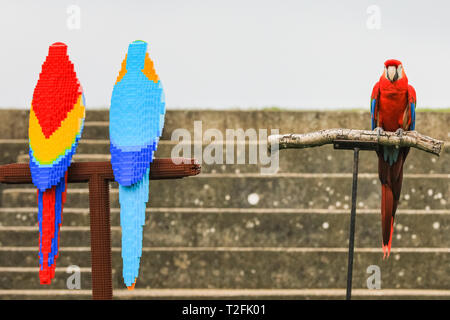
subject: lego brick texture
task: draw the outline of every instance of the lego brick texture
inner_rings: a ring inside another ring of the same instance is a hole
[[[164,124],[165,106],[165,100],[162,86],[147,52],[148,43],[139,40],[131,43],[121,69],[112,93],[109,122],[111,162],[115,179],[119,184],[120,220],[122,231],[122,244],[123,276],[126,286],[131,289],[133,288],[139,273],[140,260],[142,253],[142,235],[145,222],[145,210],[149,197],[149,169],[161,135]]]
[[[41,284],[50,284],[51,280],[55,275],[55,262],[59,255],[59,233],[62,222],[62,212],[66,197],[66,189],[67,171],[80,139],[83,128],[85,112],[85,103],[82,88],[74,70],[74,66],[67,54],[67,46],[62,43],[55,43],[49,47],[48,56],[43,64],[39,79],[34,91],[31,106],[29,121],[29,163],[33,184],[39,189],[37,194],[39,234],[39,262],[40,268],[39,275]]]

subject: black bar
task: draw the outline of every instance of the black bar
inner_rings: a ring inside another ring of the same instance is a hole
[[[354,255],[354,246],[355,230],[356,210],[357,188],[358,167],[359,153],[359,148],[355,146],[354,151],[353,176],[352,191],[352,204],[350,221],[349,240],[348,268],[347,282],[347,286],[346,299],[349,300],[351,299],[352,283],[353,259]]]

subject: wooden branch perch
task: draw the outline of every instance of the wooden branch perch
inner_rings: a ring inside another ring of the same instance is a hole
[[[273,151],[272,144],[278,144],[278,149],[301,148],[315,147],[327,144],[331,144],[336,140],[347,140],[377,143],[380,145],[404,147],[412,147],[439,156],[444,147],[444,142],[421,134],[416,131],[404,131],[402,138],[393,132],[383,131],[378,138],[377,131],[346,129],[341,128],[337,129],[330,129],[301,134],[270,135],[268,138],[268,145],[269,151]]]

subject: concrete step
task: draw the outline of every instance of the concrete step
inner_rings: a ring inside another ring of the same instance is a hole
[[[150,185],[150,204],[155,207],[240,208],[286,208],[347,209],[351,206],[350,199],[352,180],[352,174],[291,174],[287,173],[274,176],[262,176],[258,174],[204,174],[179,180],[151,180]],[[423,175],[405,174],[404,178],[401,202],[398,209],[418,209],[437,210],[450,209],[450,193],[449,174]],[[381,189],[377,174],[360,174],[358,184],[358,209],[380,208]],[[36,207],[36,190],[33,185],[5,186],[0,201],[1,207]],[[66,207],[86,208],[88,203],[88,190],[86,184],[71,184],[68,191]],[[113,183],[110,192],[111,207],[118,207],[118,194],[117,183]]]
[[[174,247],[178,246],[197,247],[348,247],[349,210],[285,209],[228,209],[216,208],[208,209],[186,208],[182,209],[172,208],[148,208],[144,233],[143,245],[149,247]],[[450,210],[433,211],[417,210],[399,210],[396,215],[395,228],[392,245],[396,248],[409,247],[415,248],[426,247],[450,247]],[[0,213],[0,246],[12,247],[17,246],[33,247],[37,245],[39,240],[36,209],[32,208],[27,209],[5,208]],[[72,247],[90,247],[89,213],[87,209],[64,208],[63,223],[60,236],[61,246]],[[381,247],[381,227],[380,210],[361,210],[357,213],[355,242],[357,247]],[[121,247],[121,232],[118,209],[113,209],[111,213],[111,227],[112,246]]]
[[[0,140],[0,164],[7,164],[17,162],[18,160],[23,161],[28,161],[29,144],[27,139],[14,139],[12,140]],[[105,155],[110,154],[109,147],[110,149],[109,140],[94,140],[82,139],[79,144],[77,148],[77,152],[75,156],[86,154],[100,154]]]
[[[82,134],[82,139],[109,139],[109,121],[85,121]],[[20,119],[23,123],[12,126],[8,128],[1,128],[0,133],[4,133],[0,137],[0,139],[15,139],[19,140],[24,139],[28,140],[28,114],[26,121]],[[17,129],[16,131],[12,131],[13,128]],[[0,116],[2,113],[0,110]],[[14,119],[17,121],[18,119]]]
[[[82,136],[83,139],[105,139],[109,140],[109,122],[107,121],[85,121]]]
[[[29,116],[30,111],[28,107],[27,109],[0,109],[0,117],[6,121],[4,122],[10,124],[10,126],[2,128],[4,134],[10,133],[12,134],[21,132],[25,132],[28,128]],[[86,110],[86,114],[85,121],[109,121],[109,109],[90,109]],[[22,129],[20,124],[24,124]],[[16,121],[20,119],[22,121]]]
[[[75,154],[72,159],[72,162],[86,162],[105,161],[110,161],[111,159],[111,155],[109,154]],[[17,161],[17,162],[22,163],[28,163],[30,158],[28,154],[23,154],[18,156]]]
[[[332,145],[300,150],[282,150],[279,154],[279,173],[290,172],[320,173],[329,172],[352,172],[353,155],[351,151],[344,152],[334,150]],[[405,164],[405,173],[419,173],[424,174],[447,173],[450,166],[450,148],[446,148],[440,157],[413,149],[410,153]],[[256,173],[261,172],[261,168],[266,168],[270,165],[262,165],[259,159],[256,164],[250,164],[249,157],[249,151],[253,146],[246,145],[244,150],[245,154],[245,164],[225,164],[226,146],[223,146],[223,161],[218,164],[211,164],[205,163],[202,151],[202,173]],[[82,140],[77,153],[73,156],[73,161],[103,161],[110,160],[109,141]],[[360,152],[359,173],[373,173],[378,171],[378,161],[375,152]],[[156,154],[156,158],[170,158],[177,142],[161,141]],[[16,149],[17,159],[10,162],[29,162],[29,154],[22,151],[28,149],[28,144],[19,144]],[[194,147],[191,146],[189,154],[177,154],[174,156],[194,157]],[[12,159],[11,150],[3,149],[4,158]],[[240,147],[236,145],[234,149],[235,159],[234,163],[237,163],[236,157]],[[254,151],[259,158],[260,151]],[[208,144],[203,144],[204,151]],[[0,151],[2,145],[0,142]]]
[[[57,267],[55,271],[55,277],[52,281],[52,285],[40,285],[39,274],[39,267],[22,267],[0,267],[0,286],[1,290],[20,290],[33,288],[40,289],[49,289],[53,290],[58,289],[67,289],[67,279],[73,274],[72,270],[65,267]],[[80,284],[81,288],[91,288],[92,279],[91,276],[91,267],[84,267],[80,269]]]
[[[176,288],[245,289],[316,289],[345,288],[347,275],[347,248],[248,248],[200,247],[196,248],[178,247],[167,248],[145,247],[141,260],[141,271],[136,285],[138,289]],[[368,267],[374,265],[379,266],[381,274],[381,288],[386,289],[421,289],[448,290],[450,269],[441,267],[450,264],[450,248],[393,248],[390,259],[384,260],[381,248],[356,248],[353,275],[353,288],[367,288],[367,279],[372,273],[367,272]],[[3,268],[20,267],[37,267],[37,247],[0,247],[0,261],[3,261]],[[62,247],[56,267],[63,268],[73,264],[85,268],[90,266],[90,247]],[[6,270],[1,276],[3,289],[34,289],[41,288],[37,281],[30,280],[37,277],[37,272],[28,272],[28,277],[16,282],[17,273]],[[113,248],[112,261],[115,271],[113,275],[113,288],[118,289],[124,288],[121,272],[122,265],[120,248]],[[60,273],[52,288],[64,289],[68,274]]]
[[[164,141],[170,139],[173,131],[180,128],[188,130],[192,136],[194,129],[194,121],[202,121],[202,133],[209,129],[218,129],[224,136],[227,129],[279,129],[281,133],[303,133],[328,128],[343,128],[370,129],[370,119],[369,106],[367,112],[357,111],[265,111],[257,110],[247,111],[231,110],[227,111],[223,110],[212,111],[204,110],[168,110],[166,114],[165,126],[163,134]],[[442,140],[449,139],[450,114],[439,112],[417,112],[416,128],[423,134]],[[0,110],[0,116],[9,126],[0,127],[0,139],[23,139],[28,137],[28,110]],[[109,118],[109,110],[87,110],[85,122],[107,122]],[[83,134],[83,138],[107,139],[106,131],[100,128],[96,135],[94,128],[91,135],[88,131]]]
[[[115,289],[113,295],[115,300],[143,299],[172,300],[207,300],[211,299],[216,300],[220,299],[229,300],[299,300],[318,300],[322,299],[331,300],[338,300],[345,299],[346,289],[136,289],[132,291],[124,289]],[[378,300],[382,299],[391,300],[439,300],[450,299],[450,290],[424,290],[408,289],[383,289],[379,290],[355,289],[352,292],[352,300]],[[91,299],[91,290],[59,290],[39,289],[19,290],[15,289],[13,290],[0,290],[0,299],[11,299],[57,300],[68,299],[72,300],[81,299]]]

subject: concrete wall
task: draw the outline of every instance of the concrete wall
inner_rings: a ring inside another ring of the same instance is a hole
[[[276,176],[260,175],[261,164],[202,164],[202,175],[181,180],[151,182],[147,221],[144,233],[144,248],[140,272],[135,291],[127,293],[121,278],[120,237],[117,184],[113,183],[111,190],[114,294],[120,298],[195,298],[199,297],[290,298],[343,298],[345,294],[352,157],[352,151],[336,151],[330,146],[302,150],[284,150],[280,152],[280,170]],[[450,152],[448,147],[439,158],[413,149],[406,162],[402,196],[396,220],[391,258],[382,261],[380,212],[380,186],[377,176],[377,160],[374,152],[361,152],[354,275],[355,298],[380,298],[450,298]],[[74,184],[69,187],[61,234],[61,250],[56,277],[49,287],[39,286],[38,269],[38,237],[35,188],[31,185],[1,186],[0,207],[0,298],[89,298],[91,282],[90,276],[89,223],[87,185]],[[203,133],[211,127],[225,134],[226,129],[279,129],[281,133],[300,133],[319,129],[341,127],[369,129],[371,116],[365,112],[216,111],[168,111],[166,124],[156,157],[169,157],[175,142],[169,140],[174,129],[184,128],[193,133],[194,121],[202,120]],[[0,164],[28,160],[28,110],[0,110]],[[74,161],[94,161],[109,159],[108,115],[107,111],[88,111],[85,129]],[[417,113],[417,128],[421,133],[449,141],[450,113]],[[82,290],[75,292],[66,290],[66,269],[71,263],[82,267]],[[367,268],[377,264],[381,269],[382,291],[366,291]]]

